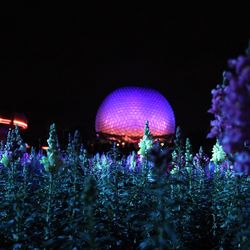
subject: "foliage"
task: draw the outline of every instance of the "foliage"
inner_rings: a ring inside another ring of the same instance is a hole
[[[211,160],[216,164],[222,163],[226,158],[226,154],[223,149],[221,145],[220,145],[218,140],[217,140],[215,145],[213,146],[212,153],[212,158]]]
[[[222,85],[218,85],[212,92],[212,106],[209,112],[213,113],[215,118],[211,123],[212,129],[208,136],[211,137],[217,137],[226,153],[233,155],[235,162],[234,166],[237,174],[242,175],[249,175],[250,171],[250,148],[248,145],[250,141],[250,63],[250,54],[238,57],[237,59],[229,60],[228,63],[230,71],[223,73],[224,80]],[[249,52],[248,48],[247,52]]]
[[[174,167],[178,169],[179,168],[184,165],[185,160],[184,153],[184,149],[183,140],[182,136],[181,129],[180,127],[177,127],[174,141],[174,149],[172,153],[172,159]]]
[[[185,166],[188,167],[189,167],[193,160],[192,149],[192,148],[189,138],[186,139],[185,150]]]
[[[50,126],[49,139],[46,141],[48,142],[47,157],[42,157],[41,162],[44,166],[46,171],[48,172],[52,172],[57,170],[60,166],[61,164],[60,153],[56,131],[55,124],[53,124]]]
[[[141,157],[142,158],[147,158],[148,154],[148,152],[153,145],[153,138],[151,133],[149,129],[149,123],[150,122],[146,121],[146,125],[145,126],[143,138],[140,140],[139,144],[139,148],[140,148],[138,152],[138,153]]]
[[[147,162],[138,160],[139,156],[133,152],[127,158],[119,154],[118,149],[114,147],[106,154],[88,155],[81,142],[78,132],[69,137],[69,143],[65,151],[59,148],[54,124],[50,129],[49,148],[46,157],[33,149],[28,153],[20,149],[20,138],[15,130],[11,132],[12,136],[7,140],[1,160],[0,171],[0,223],[0,249],[248,249],[249,232],[249,178],[239,177],[234,176],[234,171],[229,168],[222,172],[207,173],[208,159],[201,148],[192,159],[190,141],[187,139],[186,148],[182,153],[186,163],[176,171],[168,171],[169,166],[175,167],[176,162],[171,160],[171,149],[159,147],[159,143],[154,143],[148,153]],[[52,156],[60,163],[60,167],[51,164],[49,169],[42,159]],[[5,155],[11,154],[8,164],[3,164]],[[218,164],[223,165],[224,161],[219,161]]]

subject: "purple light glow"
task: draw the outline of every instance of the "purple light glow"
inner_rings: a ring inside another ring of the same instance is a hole
[[[116,90],[107,96],[99,108],[96,117],[95,127],[97,132],[110,135],[121,136],[126,141],[131,141],[131,138],[139,138],[143,136],[146,119],[148,120],[151,133],[156,137],[160,137],[166,135],[173,134],[175,130],[175,119],[173,111],[170,105],[163,95],[154,89],[138,87],[124,87]]]

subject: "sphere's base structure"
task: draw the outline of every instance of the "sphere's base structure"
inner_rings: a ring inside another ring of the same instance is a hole
[[[125,136],[110,134],[101,133],[97,133],[97,137],[99,140],[99,141],[104,143],[111,142],[123,143],[130,144],[134,144],[139,143],[142,138],[142,136],[139,137]],[[174,134],[166,134],[168,135],[157,136],[153,136],[153,140],[155,141],[159,140],[158,141],[168,144],[171,144],[173,140],[174,136]]]

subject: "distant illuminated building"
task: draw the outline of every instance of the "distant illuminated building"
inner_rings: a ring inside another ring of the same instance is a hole
[[[21,129],[19,130],[26,130],[28,127],[28,122],[25,116],[21,114],[7,115],[1,114],[0,112],[0,140],[4,140],[7,138],[7,134],[10,128],[15,128],[13,127],[17,126]]]
[[[111,141],[135,143],[139,142],[140,138],[143,136],[145,124],[148,119],[150,130],[155,139],[164,140],[175,132],[175,120],[174,113],[169,103],[163,95],[154,89],[138,87],[123,87],[114,91],[105,98],[98,111],[96,116],[95,127],[98,137]]]

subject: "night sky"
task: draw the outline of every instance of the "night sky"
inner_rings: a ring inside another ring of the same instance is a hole
[[[181,126],[184,135],[190,137],[195,146],[210,143],[205,139],[209,128],[209,123],[212,116],[207,113],[211,100],[211,91],[222,79],[222,71],[227,68],[227,60],[245,52],[250,36],[250,5],[248,0],[240,4],[227,4],[223,6],[201,4],[198,6],[180,5],[175,7],[162,5],[142,6],[103,5],[89,6],[43,6],[16,6],[15,10],[1,10],[0,49],[0,81],[1,87],[0,112],[17,112],[24,113],[29,121],[29,128],[25,135],[26,140],[31,144],[36,144],[39,137],[44,143],[47,139],[49,125],[55,121],[60,133],[65,137],[68,132],[77,129],[81,130],[84,141],[93,138],[95,134],[94,128],[95,116],[99,106],[107,94],[119,87],[131,85],[152,87],[159,91],[168,99],[175,113],[177,125]]]

